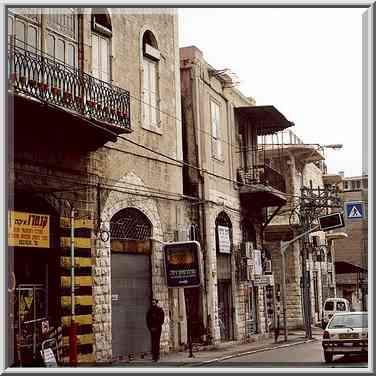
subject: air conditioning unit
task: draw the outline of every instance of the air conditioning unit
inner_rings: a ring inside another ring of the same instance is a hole
[[[271,260],[266,260],[265,262],[265,266],[264,273],[272,273],[272,269]]]

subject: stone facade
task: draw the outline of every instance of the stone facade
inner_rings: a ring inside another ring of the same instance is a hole
[[[348,238],[344,240],[338,240],[336,250],[336,261],[343,261],[367,270],[368,256],[368,250],[367,246],[368,238],[368,177],[359,177],[353,177],[343,178],[343,187],[342,198],[344,202],[355,202],[359,201],[363,202],[364,218],[356,218],[350,219],[345,216],[345,228]],[[357,273],[338,274],[336,278],[337,296],[347,298],[356,310],[366,309],[366,291],[367,277],[366,273],[357,275]]]
[[[135,208],[146,216],[152,225],[152,248],[151,263],[152,295],[158,299],[166,315],[161,338],[161,351],[165,352],[175,347],[171,340],[172,327],[179,324],[170,318],[170,295],[165,282],[164,266],[161,248],[163,242],[174,241],[178,225],[185,223],[181,200],[182,191],[181,148],[181,143],[179,135],[181,127],[180,116],[180,99],[178,95],[180,89],[176,27],[177,19],[173,11],[167,9],[152,11],[145,9],[109,9],[113,27],[112,46],[112,78],[115,85],[127,88],[131,94],[132,134],[128,136],[130,142],[120,139],[115,143],[105,145],[101,152],[105,155],[102,178],[103,185],[109,187],[103,194],[101,218],[101,230],[110,231],[111,218],[118,212],[126,208]],[[111,267],[110,238],[106,242],[98,241],[96,253],[96,273],[94,293],[95,297],[94,318],[97,342],[96,347],[97,361],[109,361],[112,357],[111,332],[112,325],[111,304]],[[142,120],[142,37],[147,30],[153,32],[162,58],[159,62],[158,79],[160,100],[159,105],[160,127],[154,130],[145,129]],[[83,22],[90,31],[90,15],[86,15]],[[90,57],[90,37],[86,36],[86,48]],[[168,158],[160,157],[158,153],[168,156]],[[86,62],[90,68],[90,59]]]
[[[254,290],[256,307],[254,313],[257,317],[254,332],[250,334],[247,322],[249,314],[250,286],[254,286],[253,281],[244,281],[239,278],[240,274],[239,256],[241,248],[244,244],[244,219],[248,217],[255,229],[254,247],[261,250],[262,244],[260,213],[256,208],[245,214],[240,198],[237,179],[237,171],[242,165],[242,155],[238,151],[240,147],[239,129],[234,108],[255,105],[253,98],[247,98],[234,87],[227,87],[216,71],[205,60],[201,51],[194,46],[180,49],[182,110],[183,116],[183,157],[193,168],[187,168],[183,174],[184,190],[185,194],[199,198],[203,205],[191,214],[193,222],[198,224],[201,235],[205,269],[205,292],[202,298],[202,321],[213,344],[230,340],[241,341],[254,340],[260,335],[270,335],[265,313],[265,287],[260,287]],[[228,260],[228,270],[223,264],[225,256],[218,251],[217,221],[225,216],[231,229],[231,255]],[[218,107],[218,128],[217,141],[213,139],[213,110]],[[231,295],[230,301],[226,301],[223,294],[227,287]],[[228,330],[229,335],[224,335],[222,331]],[[218,141],[221,145],[218,153]]]
[[[77,359],[79,363],[112,361],[112,332],[113,326],[112,293],[111,236],[107,239],[101,236],[111,231],[111,218],[121,210],[131,208],[140,212],[151,223],[151,294],[159,299],[166,316],[161,339],[161,350],[165,352],[179,347],[176,330],[182,321],[177,313],[177,293],[167,290],[161,247],[162,243],[176,240],[177,227],[187,224],[185,205],[182,194],[182,163],[179,57],[176,11],[169,9],[149,9],[125,8],[94,10],[86,9],[74,9],[70,19],[74,21],[77,33],[77,67],[91,78],[97,70],[96,63],[92,58],[94,46],[93,30],[96,22],[106,24],[104,35],[109,44],[101,59],[109,58],[108,72],[110,81],[101,85],[130,92],[130,127],[132,132],[125,136],[113,137],[119,130],[116,125],[97,134],[93,131],[99,127],[94,118],[90,124],[84,116],[73,116],[69,111],[55,112],[36,107],[42,124],[46,124],[45,129],[34,129],[34,135],[21,137],[17,127],[15,153],[9,157],[12,162],[11,190],[46,191],[35,195],[44,196],[45,201],[52,202],[54,208],[61,217],[69,217],[69,202],[75,206],[77,217],[91,219],[89,247],[85,254],[90,261],[85,267],[86,301],[92,303],[85,308],[85,317],[77,316],[78,322],[91,330],[89,334],[77,337],[79,344],[86,347]],[[145,74],[143,64],[146,44],[153,44],[152,52],[158,59],[155,78],[158,85],[157,126],[152,128],[143,121],[144,106],[143,102]],[[44,18],[38,13],[35,19],[41,20],[42,40],[40,50],[47,50],[47,23],[50,10],[44,9]],[[66,130],[67,123],[71,127],[60,135],[48,133],[52,123],[58,129]],[[26,211],[27,207],[20,207],[21,200],[16,197],[17,210]],[[27,123],[27,119],[18,117],[17,124]],[[23,21],[32,18],[26,14],[18,18]],[[100,33],[104,29],[100,27],[94,31]],[[94,23],[93,13],[99,15]],[[57,192],[54,196],[46,190]],[[68,345],[68,336],[63,339]],[[66,352],[63,360],[68,360]]]
[[[282,267],[280,247],[280,240],[288,241],[298,236],[302,231],[299,227],[299,221],[296,211],[299,198],[301,194],[300,190],[302,186],[317,188],[324,188],[323,173],[320,161],[323,157],[317,152],[315,146],[303,144],[301,143],[284,145],[283,151],[284,155],[282,168],[285,173],[285,178],[287,185],[287,190],[290,196],[287,205],[281,209],[281,214],[273,218],[266,231],[267,246],[272,250],[272,266],[276,283],[282,286]],[[311,315],[312,323],[317,324],[321,323],[323,302],[328,297],[335,296],[334,249],[334,241],[326,241],[326,234],[321,231],[311,232],[306,238],[312,245],[314,240],[317,245],[313,252],[308,251],[308,258],[306,262],[306,270],[310,272],[310,287]],[[287,248],[286,255],[286,305],[287,327],[291,329],[304,327],[303,318],[303,309],[302,290],[300,284],[302,273],[302,241],[298,240]],[[324,258],[316,257],[317,249],[322,249],[325,244]],[[327,255],[330,249],[332,259]]]

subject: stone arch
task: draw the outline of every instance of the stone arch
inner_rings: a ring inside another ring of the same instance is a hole
[[[92,18],[92,21],[94,21],[94,17],[97,18],[97,22],[102,26],[106,27],[108,30],[112,31],[112,27],[111,16],[108,8],[92,8],[91,14]]]
[[[155,288],[154,280],[163,280],[163,257],[160,245],[163,240],[163,234],[161,222],[156,202],[140,177],[132,171],[121,178],[110,193],[104,204],[104,208],[101,214],[101,230],[110,232],[110,219],[117,213],[126,208],[131,208],[139,210],[148,220],[151,224],[152,228],[152,238],[153,244],[151,258],[151,274],[153,295],[163,303],[167,309],[168,299],[168,292]],[[107,314],[105,322],[110,333],[112,329],[111,280],[111,240],[109,236],[104,242],[99,235],[97,238],[96,268],[101,274],[100,278],[94,278],[95,302],[95,306],[94,310],[95,320],[103,320],[103,313],[105,310]],[[97,359],[107,359],[112,357],[112,336],[107,334],[103,333],[105,338],[100,344],[100,350],[97,351]],[[122,188],[127,184],[132,186],[132,189],[142,188],[142,198],[133,194],[121,192]],[[168,328],[162,332],[162,338],[168,338]]]
[[[155,48],[159,48],[158,45],[158,40],[156,36],[157,34],[155,30],[149,25],[145,25],[140,29],[139,38],[139,54],[140,64],[142,64],[143,56],[143,38],[146,32],[149,32],[153,36],[155,40],[154,45],[155,43],[157,47]]]
[[[155,201],[152,197],[141,178],[137,176],[134,172],[131,172],[121,178],[113,190],[110,194],[106,201],[103,211],[101,215],[102,221],[102,229],[109,231],[109,224],[112,217],[119,211],[128,207],[137,209],[145,215],[152,224],[152,237],[154,240],[161,241],[163,240],[163,234],[161,221]],[[140,198],[128,193],[123,193],[116,191],[116,187],[120,187],[129,184],[133,186],[142,188],[144,197],[141,200]]]

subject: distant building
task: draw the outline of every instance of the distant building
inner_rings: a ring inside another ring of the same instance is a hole
[[[194,291],[196,302],[192,305],[195,324],[193,333],[195,342],[199,337],[199,327],[205,327],[207,336],[214,342],[255,340],[260,336],[271,333],[274,325],[274,304],[275,292],[269,254],[263,245],[263,231],[271,215],[265,215],[268,207],[280,207],[286,203],[285,181],[278,162],[272,167],[265,157],[262,144],[257,141],[259,136],[276,135],[293,125],[274,106],[256,106],[253,100],[246,97],[236,89],[229,73],[225,70],[214,69],[205,61],[202,53],[197,47],[180,48],[183,133],[183,159],[190,164],[183,167],[183,192],[192,198],[192,204],[188,207],[192,222],[199,230],[198,236],[202,245],[204,261],[203,267],[205,280],[204,285]]]
[[[347,240],[338,240],[336,251],[337,273],[336,283],[337,291],[337,296],[347,298],[352,304],[354,309],[366,309],[367,284],[368,242],[368,176],[355,176],[343,178],[343,190],[342,197],[346,207],[347,202],[350,209],[345,210],[345,221],[346,225],[345,230],[348,236]],[[356,206],[355,211],[351,212],[352,207],[349,203],[358,203],[362,206]]]
[[[308,310],[312,324],[319,324],[322,319],[322,313],[323,303],[327,297],[335,297],[334,247],[338,248],[330,235],[321,231],[313,232],[307,237],[294,242],[286,250],[286,290],[287,328],[304,328],[304,310]],[[300,198],[302,194],[301,188],[310,187],[324,190],[326,175],[326,169],[323,152],[319,145],[303,143],[290,129],[283,133],[281,140],[283,147],[278,151],[270,149],[268,153],[272,162],[275,163],[274,158],[281,154],[283,163],[281,169],[284,173],[288,197],[288,201],[281,210],[272,220],[265,230],[265,246],[271,249],[273,273],[275,277],[276,288],[282,289],[282,264],[280,248],[280,240],[289,241],[303,233],[301,218]],[[306,262],[306,270],[309,276],[309,293],[310,299],[307,307],[303,302],[302,279],[303,262]],[[338,183],[341,179],[337,178],[326,183],[330,185]],[[303,261],[303,251],[304,247],[307,258]],[[317,190],[314,194],[319,194]]]

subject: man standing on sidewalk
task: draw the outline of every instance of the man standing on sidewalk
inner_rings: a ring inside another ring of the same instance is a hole
[[[162,326],[164,322],[164,312],[162,308],[158,306],[158,299],[152,299],[152,305],[148,311],[146,318],[147,326],[150,332],[151,336],[151,346],[152,358],[155,362],[159,360],[160,350],[160,338],[161,334]]]

